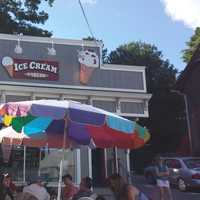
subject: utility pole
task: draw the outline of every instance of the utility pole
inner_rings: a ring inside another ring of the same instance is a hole
[[[185,110],[186,115],[187,127],[188,131],[189,147],[190,155],[194,154],[193,153],[192,141],[191,128],[189,113],[188,101],[187,96],[186,94],[181,92],[177,90],[171,90],[171,92],[173,92],[183,97],[184,98]]]

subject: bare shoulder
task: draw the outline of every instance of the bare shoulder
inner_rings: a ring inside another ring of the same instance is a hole
[[[139,194],[139,190],[137,188],[132,185],[128,185],[127,188],[127,192],[130,193],[135,193],[133,194],[137,195]]]

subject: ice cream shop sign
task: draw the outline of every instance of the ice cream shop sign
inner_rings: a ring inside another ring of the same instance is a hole
[[[58,62],[53,61],[33,60],[24,59],[20,59],[12,58],[7,56],[2,58],[2,64],[5,69],[11,78],[22,79],[42,79],[46,80],[55,81],[59,79],[59,67]]]

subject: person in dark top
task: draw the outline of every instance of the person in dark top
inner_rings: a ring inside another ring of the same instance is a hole
[[[12,200],[14,199],[13,193],[15,192],[16,188],[13,183],[12,184],[11,177],[8,175],[10,174],[5,174],[1,175],[0,191],[0,200],[4,200],[8,197]]]
[[[73,200],[77,200],[82,197],[91,197],[92,199],[96,199],[96,195],[97,194],[93,193],[92,188],[92,179],[89,177],[85,177],[83,178],[82,178],[79,189],[78,193],[74,195],[75,196],[71,199]]]
[[[12,180],[12,176],[10,174],[6,173],[5,175],[4,173],[4,176],[8,185],[9,185],[9,187],[12,193],[16,193],[17,189],[15,184],[14,184]]]
[[[169,170],[167,166],[164,162],[160,157],[157,157],[156,159],[157,163],[156,168],[156,174],[157,178],[156,179],[158,188],[159,186],[160,194],[160,200],[164,200],[167,193],[167,198],[165,199],[170,200],[172,200],[173,199],[172,194],[170,189],[170,185],[168,179],[169,174]]]
[[[139,189],[132,185],[127,183],[126,182],[123,177],[118,174],[114,174],[107,178],[108,185],[114,194],[116,200],[150,200],[146,195],[139,190]]]

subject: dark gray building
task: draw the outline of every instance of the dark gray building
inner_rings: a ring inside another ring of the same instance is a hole
[[[146,87],[145,66],[127,66],[106,64],[102,64],[101,58],[102,44],[98,42],[59,39],[38,37],[22,36],[0,34],[0,58],[1,62],[0,71],[0,102],[16,101],[40,99],[69,99],[93,105],[118,114],[122,116],[135,118],[142,117],[148,117],[148,102],[151,96],[147,92]],[[16,152],[14,151],[11,164],[8,165],[11,171],[15,170],[15,180],[20,181],[25,181],[30,178],[32,174],[39,170],[39,173],[44,175],[49,178],[52,182],[57,180],[58,170],[58,161],[60,158],[60,151],[56,150],[30,150],[27,148],[25,154],[23,148],[16,147]],[[68,150],[66,153],[66,159],[64,165],[65,172],[71,173],[78,183],[81,177],[86,175],[93,176],[97,183],[102,181],[102,178],[111,173],[113,169],[113,157],[111,149],[99,150],[92,151],[87,148],[79,150]],[[127,170],[130,170],[128,151],[118,150],[117,153],[119,158]],[[33,162],[33,151],[35,154],[35,164],[31,166],[29,162]],[[26,161],[22,162],[23,158],[19,159],[20,155],[24,156]]]
[[[180,91],[182,93],[178,93],[180,94],[185,98],[186,110],[186,116],[188,120],[187,127],[188,127],[187,132],[189,142],[190,150],[193,155],[197,155],[200,156],[200,97],[198,92],[200,91],[200,78],[199,80],[200,72],[200,46],[199,46],[194,54],[192,58],[181,74],[177,81],[176,85],[176,89]]]

